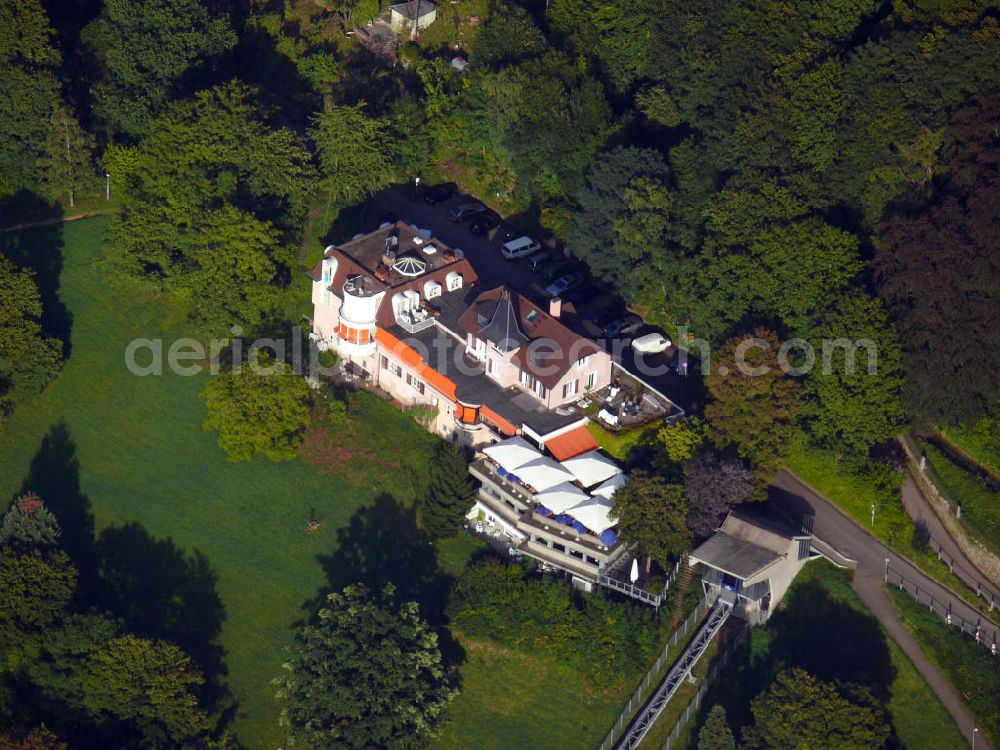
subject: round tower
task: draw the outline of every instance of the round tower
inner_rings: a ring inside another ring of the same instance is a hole
[[[339,314],[338,337],[338,348],[346,353],[367,356],[375,351],[375,337],[376,317],[381,296],[377,294],[370,278],[358,275],[347,280],[343,288],[343,300]]]

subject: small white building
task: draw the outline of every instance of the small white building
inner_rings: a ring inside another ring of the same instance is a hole
[[[715,534],[689,554],[689,565],[703,564],[705,568],[702,583],[706,594],[726,596],[735,600],[733,613],[753,624],[766,622],[798,573],[807,562],[817,556],[812,553],[811,534],[760,507],[744,506],[730,512]]]
[[[437,4],[431,0],[410,0],[406,2],[393,4],[390,9],[390,24],[393,32],[400,33],[404,31],[419,32],[431,25],[436,20]]]

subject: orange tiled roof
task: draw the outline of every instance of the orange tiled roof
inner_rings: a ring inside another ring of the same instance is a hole
[[[600,447],[586,425],[582,425],[545,442],[545,448],[559,461],[563,461],[586,452]]]

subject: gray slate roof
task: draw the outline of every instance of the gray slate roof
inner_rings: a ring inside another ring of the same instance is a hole
[[[690,560],[721,570],[742,580],[749,579],[784,557],[782,555],[719,530],[690,554]]]

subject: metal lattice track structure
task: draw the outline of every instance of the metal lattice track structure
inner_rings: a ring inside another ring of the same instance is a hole
[[[614,750],[635,750],[653,725],[669,701],[677,691],[729,617],[733,606],[731,602],[720,599],[716,603],[704,624],[646,705],[639,713],[627,731],[616,746]]]

